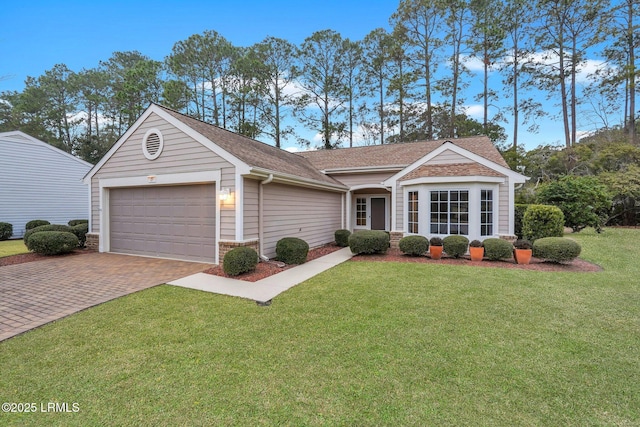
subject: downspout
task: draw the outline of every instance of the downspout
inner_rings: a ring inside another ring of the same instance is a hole
[[[261,181],[259,188],[259,203],[258,207],[259,213],[258,223],[259,243],[259,255],[261,259],[265,261],[269,261],[269,258],[263,255],[264,254],[263,241],[263,232],[264,226],[263,213],[264,215],[263,202],[264,197],[263,194],[263,186],[268,184],[272,182],[274,177],[272,173],[268,175],[267,179]]]

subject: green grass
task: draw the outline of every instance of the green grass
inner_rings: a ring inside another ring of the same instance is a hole
[[[352,262],[338,266],[279,296],[268,308],[248,301],[162,285],[91,309],[0,344],[0,396],[3,402],[78,402],[79,413],[0,414],[0,425],[330,425],[581,426],[588,425],[617,426],[640,425],[640,264],[637,260],[640,230],[608,230],[599,236],[588,230],[574,237],[583,245],[583,257],[604,267],[599,273],[556,273],[444,265]]]
[[[29,251],[24,244],[22,240],[7,240],[5,241],[0,241],[0,258],[2,257],[21,254],[30,252]]]

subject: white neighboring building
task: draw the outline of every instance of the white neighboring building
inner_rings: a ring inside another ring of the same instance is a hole
[[[0,222],[7,222],[13,225],[14,237],[20,237],[24,234],[26,222],[36,219],[46,220],[54,224],[66,224],[71,219],[89,219],[89,201],[87,197],[87,185],[83,183],[83,177],[91,169],[92,165],[46,143],[19,131],[0,133]]]

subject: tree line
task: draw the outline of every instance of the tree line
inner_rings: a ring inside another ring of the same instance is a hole
[[[60,63],[40,76],[26,78],[24,91],[0,92],[0,130],[22,130],[91,162],[96,162],[151,102],[157,102],[218,126],[279,146],[293,138],[303,145],[311,145],[296,129],[320,135],[320,148],[366,144],[381,144],[485,134],[516,157],[523,144],[517,139],[523,125],[535,130],[538,117],[551,114],[563,123],[564,147],[573,148],[578,142],[579,118],[587,108],[603,129],[620,128],[629,144],[637,144],[635,95],[637,77],[636,56],[639,0],[536,0],[403,0],[389,19],[390,29],[375,28],[361,40],[351,40],[330,29],[313,33],[299,45],[271,36],[249,47],[236,46],[216,31],[206,31],[175,43],[163,61],[154,60],[138,52],[117,52],[94,68],[75,71]],[[579,77],[591,54],[606,60],[586,86]],[[471,63],[481,63],[481,90],[470,94]],[[482,121],[467,116],[462,105],[471,101],[481,103],[483,112]],[[541,94],[553,101],[558,111],[545,111],[539,98]],[[509,99],[510,107],[499,110],[493,107],[498,99]],[[512,126],[509,142],[503,125],[507,116]]]

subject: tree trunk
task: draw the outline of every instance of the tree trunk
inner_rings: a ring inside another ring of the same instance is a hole
[[[629,132],[629,143],[634,144],[638,143],[635,127],[635,101],[636,83],[635,54],[635,37],[633,21],[634,14],[633,13],[634,0],[627,0],[628,10],[628,26],[627,35],[629,54],[629,76],[627,80],[629,84],[628,95],[629,93],[629,120],[628,124]]]

